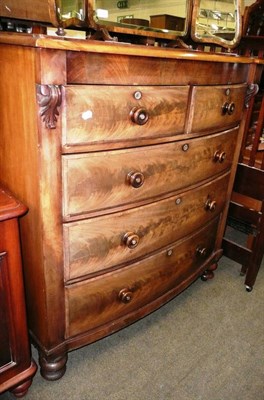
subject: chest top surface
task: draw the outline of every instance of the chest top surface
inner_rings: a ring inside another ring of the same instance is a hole
[[[34,47],[37,48],[41,48],[63,50],[80,51],[94,53],[129,55],[159,58],[178,59],[221,62],[242,63],[264,63],[264,60],[246,56],[241,56],[234,53],[210,52],[188,49],[172,48],[157,46],[135,45],[119,42],[110,42],[94,40],[75,39],[63,38],[56,38],[41,34],[29,34],[0,32],[0,43]]]
[[[2,221],[8,219],[17,217],[22,214],[26,212],[26,207],[18,200],[5,189],[4,188],[0,186],[0,221]]]

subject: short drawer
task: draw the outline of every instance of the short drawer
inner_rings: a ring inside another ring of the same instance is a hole
[[[199,138],[165,144],[150,146],[145,146],[133,149],[118,150],[103,152],[95,152],[86,154],[66,155],[62,156],[63,182],[63,212],[65,221],[99,213],[109,213],[119,208],[131,207],[131,203],[135,204],[157,198],[216,175],[230,168],[234,153],[238,128],[222,133]]]
[[[189,86],[115,86],[93,85],[84,85],[82,86],[68,86],[64,87],[63,126],[63,146],[70,146],[111,142],[111,144],[132,141],[136,139],[153,138],[159,138],[163,136],[171,136],[183,133],[185,125],[185,120],[189,90]]]
[[[173,289],[175,294],[182,290],[198,276],[207,256],[213,253],[217,228],[218,218],[195,234],[176,244],[141,261],[116,271],[76,284],[66,286],[66,337],[74,336],[103,326],[109,323],[113,326],[114,321],[124,316],[132,322],[132,312],[142,313],[141,308],[148,304],[148,310],[152,311],[150,303]]]
[[[222,211],[226,201],[226,195],[229,179],[229,172],[225,175],[195,189],[187,191],[175,196],[143,206],[131,209],[126,211],[76,222],[65,223],[63,227],[65,256],[65,281],[72,280],[90,274],[97,274],[111,268],[122,265],[159,249],[189,234],[211,220]]]
[[[240,122],[243,108],[247,85],[245,84],[237,84],[239,85],[204,86],[194,86],[192,91],[189,120],[187,130],[189,132],[197,132],[222,129],[234,126]]]

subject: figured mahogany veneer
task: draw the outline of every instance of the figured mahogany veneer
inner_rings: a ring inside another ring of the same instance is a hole
[[[224,126],[226,127],[235,126],[241,120],[241,116],[244,104],[244,100],[246,92],[246,84],[241,85],[226,85],[211,87],[208,86],[204,87],[200,87],[194,86],[192,94],[192,102],[190,108],[190,116],[187,128],[188,132],[203,132],[209,129],[220,129]]]
[[[84,220],[72,223],[64,224],[65,252],[65,280],[72,279],[88,274],[108,269],[117,265],[123,264],[150,253],[176,241],[199,228],[202,220],[205,224],[224,209],[227,188],[230,177],[227,173],[211,182],[188,191],[183,191],[177,195],[140,207],[114,214],[114,222],[108,215]],[[132,232],[139,237],[137,246],[131,250],[124,242],[124,237],[127,232]],[[215,209],[211,210],[207,207],[208,201],[216,201]]]
[[[2,33],[0,37],[0,91],[5,94],[0,110],[2,144],[0,150],[1,178],[25,203],[30,210],[21,222],[21,230],[30,334],[39,350],[41,374],[51,380],[60,378],[66,370],[67,352],[106,336],[150,313],[182,291],[198,277],[211,278],[222,253],[221,244],[241,140],[245,112],[244,99],[252,76],[253,60],[225,54],[213,55],[198,52],[76,40],[69,40]]]
[[[189,86],[150,87],[132,86],[98,86],[92,85],[74,86],[65,87],[65,115],[63,135],[63,144],[66,146],[82,143],[110,142],[133,141],[138,137],[145,138],[151,138],[179,134],[184,132],[185,117],[189,91]]]
[[[218,218],[212,221],[201,230],[183,240],[173,243],[162,250],[140,261],[111,273],[100,276],[89,281],[66,286],[66,326],[67,338],[97,328],[99,333],[109,321],[116,320],[118,324],[123,323],[119,320],[123,315],[127,319],[132,318],[132,311],[145,314],[148,307],[162,296],[167,296],[169,291],[186,284],[191,281],[196,274],[197,269],[203,264],[206,257],[212,254],[218,223]],[[126,297],[125,293],[129,293],[130,298]],[[204,249],[203,254],[200,250]]]
[[[187,139],[183,142],[175,142],[149,146],[143,146],[130,149],[66,155],[62,156],[63,190],[63,212],[65,221],[78,219],[97,214],[104,214],[125,208],[131,204],[151,202],[155,198],[160,198],[221,173],[230,169],[234,154],[238,128],[212,135],[197,138]],[[132,178],[134,176],[140,180],[138,186]],[[224,160],[218,159],[221,153]],[[111,175],[111,185],[108,184]]]

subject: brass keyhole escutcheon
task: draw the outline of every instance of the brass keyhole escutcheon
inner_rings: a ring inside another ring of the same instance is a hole
[[[141,91],[138,91],[134,92],[134,97],[136,100],[140,100],[142,97],[142,92]]]
[[[185,152],[189,150],[189,144],[185,143],[186,144],[182,145],[182,150]]]

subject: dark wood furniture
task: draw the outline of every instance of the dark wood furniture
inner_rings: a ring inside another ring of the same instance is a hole
[[[24,291],[20,249],[20,244],[18,222],[18,217],[26,212],[26,207],[17,200],[8,192],[0,186],[0,305],[0,393],[9,390],[17,397],[21,397],[27,392],[37,368],[35,363],[31,358],[27,327],[25,305]]]
[[[234,186],[228,215],[227,224],[233,228],[242,232],[247,235],[247,239],[246,243],[237,242],[235,239],[230,239],[224,236],[223,243],[224,254],[242,265],[241,274],[246,275],[245,282],[247,291],[252,291],[261,263],[264,251],[264,187],[263,170],[240,163],[238,167]]]
[[[253,82],[259,85],[259,92],[254,96],[249,104],[248,114],[246,120],[238,167],[227,220],[227,227],[230,226],[237,231],[241,231],[246,237],[246,241],[235,240],[234,234],[231,240],[226,233],[223,241],[223,247],[225,255],[242,265],[241,271],[241,275],[245,275],[245,285],[248,292],[253,289],[262,260],[264,252],[264,217],[263,213],[264,209],[264,74],[262,65],[256,65],[253,77]],[[237,49],[239,53],[248,56],[252,56],[263,60],[264,48],[263,24],[264,18],[264,1],[262,0],[245,9],[243,35],[239,48]]]
[[[255,109],[256,101],[251,107],[251,111],[249,114],[250,125],[246,124],[244,135],[243,145],[241,149],[241,160],[238,165],[227,221],[227,225],[247,235],[247,239],[245,243],[240,240],[231,239],[224,235],[223,244],[224,254],[238,263],[242,264],[241,275],[246,275],[245,280],[245,285],[248,292],[253,289],[262,260],[264,252],[264,152],[263,144],[259,137],[263,134],[264,118],[264,98],[262,93],[260,104],[257,114]]]
[[[65,372],[68,351],[90,343],[116,331],[153,311],[182,291],[198,277],[211,278],[222,253],[221,246],[228,206],[241,144],[245,112],[245,98],[251,78],[250,72],[256,61],[236,56],[89,41],[57,39],[37,36],[1,33],[0,38],[0,89],[5,95],[0,112],[3,145],[0,149],[2,177],[29,207],[29,212],[22,222],[22,244],[28,302],[30,334],[39,350],[41,373],[46,379],[59,379]]]
[[[159,15],[151,15],[150,18],[150,26],[154,28],[166,29],[176,31],[184,31],[185,23],[185,18],[180,17],[172,15],[165,14],[161,14]]]

